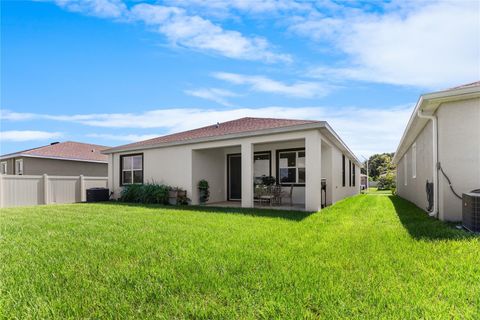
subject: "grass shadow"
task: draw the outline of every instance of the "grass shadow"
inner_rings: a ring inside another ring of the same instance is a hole
[[[429,216],[426,212],[407,200],[392,195],[388,196],[393,205],[398,216],[404,228],[408,231],[412,238],[419,240],[433,241],[442,240],[458,240],[475,237],[475,235],[466,231],[456,229],[455,224],[444,222]]]
[[[264,208],[249,208],[227,207],[204,206],[192,205],[177,206],[173,205],[162,205],[152,204],[130,203],[120,202],[114,201],[108,202],[97,202],[97,204],[103,204],[134,207],[140,207],[154,209],[161,209],[174,210],[189,211],[204,212],[224,214],[237,214],[260,217],[274,218],[278,218],[296,221],[301,221],[315,212],[292,210],[283,210]]]

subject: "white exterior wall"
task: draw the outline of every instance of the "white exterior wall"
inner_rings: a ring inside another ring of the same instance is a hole
[[[412,202],[419,207],[425,210],[428,204],[426,190],[426,181],[433,182],[433,149],[432,140],[433,134],[431,121],[429,121],[415,140],[416,146],[416,178],[413,177],[413,165],[412,144],[397,165],[397,175],[396,179],[397,183],[397,194],[402,197]],[[407,169],[407,183],[405,186],[405,168]],[[407,163],[405,167],[405,161]]]
[[[333,170],[333,192],[332,199],[333,203],[334,203],[342,199],[359,193],[360,187],[360,167],[356,165],[356,181],[355,186],[349,186],[349,160],[350,160],[346,154],[345,167],[345,187],[342,186],[342,157],[343,153],[337,148],[333,148],[332,152]]]
[[[451,181],[454,188],[459,194],[480,188],[480,99],[473,99],[441,104],[436,112],[438,123],[438,160]],[[412,170],[412,143],[405,154],[397,165],[397,191],[398,195],[414,203],[420,208],[425,209],[427,205],[425,186],[426,180],[433,181],[433,167],[432,124],[430,120],[415,140],[417,153],[417,176],[413,179]],[[460,221],[462,216],[462,201],[454,196],[446,180],[439,170],[438,174],[439,180],[439,219],[450,221]],[[404,172],[405,168],[404,161],[407,161],[407,185],[405,186]]]
[[[191,199],[195,204],[199,196],[197,186],[198,182],[203,179],[207,180],[209,184],[210,197],[209,202],[217,202],[224,201],[226,197],[225,189],[226,185],[226,156],[223,148],[216,148],[218,149],[193,150],[192,159],[193,168],[192,175],[193,187],[191,195]]]
[[[143,150],[117,153],[109,156],[109,188],[114,191],[114,196],[118,197],[121,191],[120,180],[120,155],[144,153],[144,182],[156,182],[186,189],[187,193],[193,204],[198,204],[198,194],[196,186],[199,180],[205,179],[209,182],[211,195],[210,202],[223,201],[227,200],[227,154],[241,153],[242,144],[252,144],[253,152],[266,151],[271,151],[272,176],[277,176],[276,159],[276,152],[279,150],[305,147],[305,138],[313,134],[328,142],[325,147],[330,147],[332,151],[326,151],[324,156],[320,151],[318,161],[312,162],[309,166],[315,166],[318,162],[319,178],[326,177],[332,179],[333,183],[326,183],[333,188],[327,195],[327,200],[329,204],[348,196],[359,193],[360,183],[360,170],[357,165],[357,182],[355,187],[348,187],[348,157],[346,162],[347,184],[345,188],[341,188],[341,173],[338,161],[334,160],[335,155],[339,155],[341,164],[341,151],[320,134],[319,130],[310,130],[301,132],[280,133],[262,136],[248,137],[222,141],[216,141]],[[305,203],[305,186],[294,186],[293,202],[299,204]],[[333,171],[330,178],[327,173],[328,163],[326,156],[330,156],[333,164]],[[325,150],[320,139],[318,139],[319,151]],[[307,181],[312,172],[307,164]],[[323,161],[324,167],[320,166]]]
[[[480,98],[442,104],[437,111],[439,134],[438,132],[439,144],[439,160],[445,172],[449,177],[456,192],[460,194],[480,188]],[[462,216],[462,201],[454,196],[450,189],[446,180],[439,171],[439,218],[443,220],[454,221],[460,221]]]

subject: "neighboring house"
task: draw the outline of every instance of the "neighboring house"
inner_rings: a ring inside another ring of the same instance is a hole
[[[104,146],[68,141],[63,143],[55,142],[49,145],[27,150],[17,152],[0,156],[0,173],[14,175],[40,175],[44,174],[62,176],[80,176],[78,175],[101,177],[106,177],[108,172],[108,157],[100,152],[108,148]]]
[[[450,187],[446,175],[450,180],[454,191],[460,196],[464,193],[480,188],[480,81],[443,91],[426,94],[421,96],[410,119],[394,157],[393,161],[397,166],[397,194],[429,212],[433,216],[437,216],[440,220],[460,221],[462,217],[462,200],[457,197]],[[430,196],[427,198],[427,181],[429,184]]]
[[[299,204],[305,209],[315,211],[320,209],[322,204],[321,180],[326,178],[326,203],[331,204],[346,197],[359,193],[360,183],[360,162],[345,144],[325,121],[293,120],[261,118],[242,118],[240,119],[112,148],[102,152],[109,155],[109,188],[114,191],[114,196],[119,197],[122,186],[134,183],[156,182],[186,189],[193,204],[198,204],[199,200],[197,185],[201,179],[206,179],[210,186],[210,203],[230,201],[241,201],[242,207],[254,207],[254,181],[263,175],[276,177],[288,192],[293,184],[293,203]]]

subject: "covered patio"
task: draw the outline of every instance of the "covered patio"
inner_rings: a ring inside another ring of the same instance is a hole
[[[224,207],[265,208],[288,210],[295,210],[318,211],[323,207],[332,203],[333,184],[332,179],[333,154],[331,143],[316,130],[310,131],[251,138],[232,145],[217,143],[209,147],[204,147],[192,150],[192,201],[198,199],[198,191],[196,186],[201,179],[207,180],[210,186],[210,199],[206,205]],[[324,185],[322,190],[322,180]]]

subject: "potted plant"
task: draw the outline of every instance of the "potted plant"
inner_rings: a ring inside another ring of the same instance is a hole
[[[177,204],[178,192],[178,188],[169,187],[169,204],[171,205],[175,205]]]
[[[276,184],[276,178],[272,176],[261,176],[262,184],[266,186],[271,186]]]
[[[201,179],[198,184],[199,194],[199,199],[201,204],[205,204],[209,199],[210,192],[209,191],[209,183],[205,179]]]

